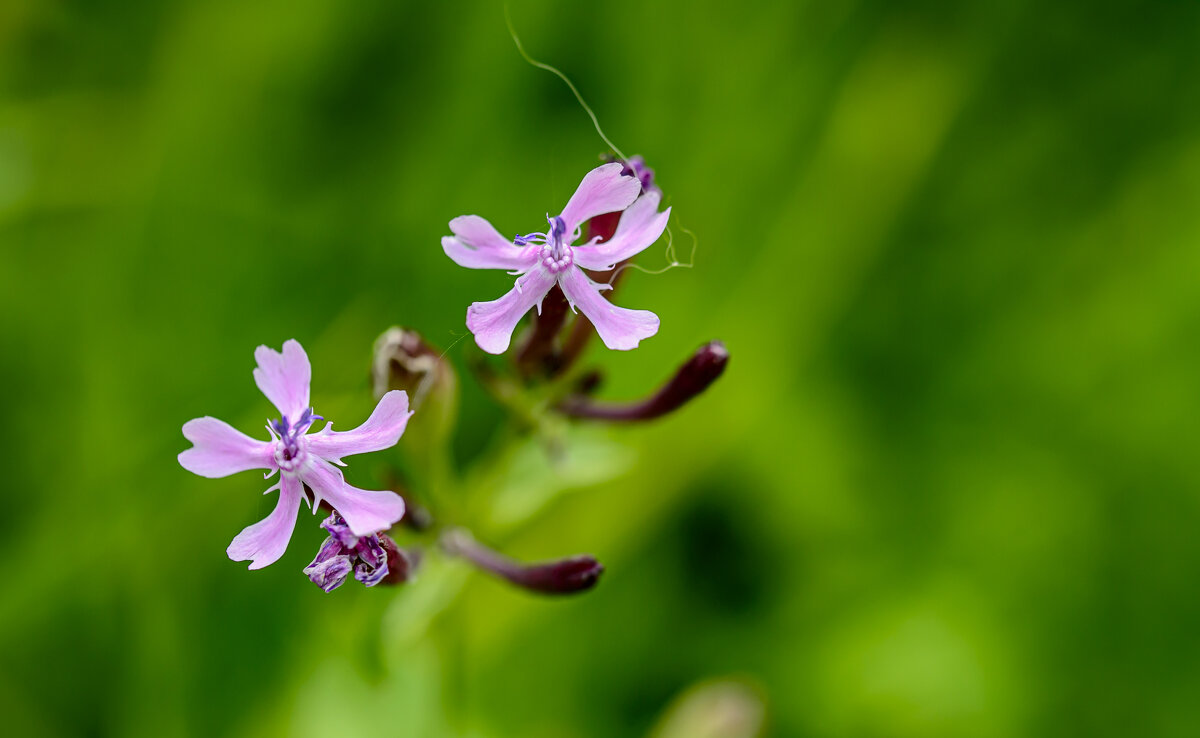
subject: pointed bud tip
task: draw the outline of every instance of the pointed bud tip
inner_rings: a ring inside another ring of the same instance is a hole
[[[699,348],[690,360],[679,369],[676,375],[660,395],[659,399],[665,408],[673,409],[685,403],[702,392],[722,375],[728,363],[730,355],[722,341],[713,340]]]
[[[700,369],[713,373],[716,377],[722,372],[728,362],[730,355],[728,350],[723,342],[719,340],[712,340],[697,350],[693,360]]]
[[[673,377],[653,395],[639,402],[624,404],[609,404],[593,402],[581,388],[575,395],[565,398],[558,408],[564,414],[575,417],[627,422],[649,420],[663,416],[683,406],[702,393],[723,374],[731,355],[724,343],[718,340],[712,340],[702,346],[678,369]]]
[[[604,570],[603,565],[591,555],[578,555],[554,562],[528,567],[526,573],[527,579],[523,586],[549,594],[567,594],[584,591],[595,586]]]
[[[545,594],[570,594],[587,590],[595,586],[604,568],[595,557],[588,555],[578,555],[536,564],[525,564],[498,553],[477,542],[466,530],[454,529],[442,533],[442,547],[449,554],[463,557],[479,568],[525,589]]]

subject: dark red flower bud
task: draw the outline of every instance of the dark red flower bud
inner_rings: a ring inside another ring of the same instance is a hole
[[[699,349],[657,393],[642,401],[624,404],[598,403],[582,395],[574,395],[565,399],[559,406],[559,410],[568,416],[615,421],[636,421],[653,419],[674,411],[707,389],[724,371],[729,359],[729,353],[721,341],[712,341]]]
[[[481,569],[529,590],[547,594],[569,594],[586,590],[594,586],[603,571],[603,566],[591,555],[578,555],[557,560],[534,564],[524,564],[507,557],[480,544],[468,533],[460,529],[449,531],[443,536],[442,542],[445,550],[468,560]]]
[[[557,284],[551,288],[542,301],[540,312],[533,314],[532,325],[523,344],[517,353],[516,358],[517,366],[525,377],[538,375],[553,376],[561,364],[559,352],[559,336],[570,312],[569,303]]]

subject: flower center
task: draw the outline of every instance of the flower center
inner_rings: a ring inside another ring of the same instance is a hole
[[[551,227],[549,233],[532,233],[524,236],[518,235],[514,240],[514,244],[518,246],[525,246],[532,243],[538,243],[542,244],[538,255],[543,267],[553,274],[559,274],[574,264],[573,249],[569,244],[568,235],[565,230],[565,224],[560,216],[547,217]]]
[[[303,464],[307,456],[303,436],[315,421],[325,419],[320,416],[315,415],[312,408],[307,408],[297,420],[293,423],[286,417],[269,422],[268,428],[277,438],[274,453],[274,459],[281,471],[288,472],[295,471]]]
[[[565,225],[561,217],[556,216],[550,220],[551,228],[546,242],[541,249],[540,256],[543,266],[553,274],[561,273],[573,265],[573,251],[572,247],[564,243]]]

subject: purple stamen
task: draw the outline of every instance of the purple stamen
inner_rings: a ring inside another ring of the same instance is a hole
[[[556,248],[561,248],[562,244],[562,240],[566,230],[564,221],[559,215],[552,218],[547,218],[551,225],[549,240],[553,241]]]
[[[316,420],[324,420],[323,416],[316,415],[313,408],[306,408],[294,425],[285,417],[270,421],[270,426],[279,435],[281,440],[290,445],[296,443],[299,437],[303,435]]]
[[[279,438],[275,453],[276,462],[282,468],[288,471],[292,471],[298,460],[304,454],[304,450],[301,438],[316,420],[325,420],[322,416],[316,415],[312,407],[305,409],[293,425],[286,416],[269,422],[269,427],[278,434]]]
[[[519,246],[525,246],[534,243],[545,243],[547,239],[546,234],[538,232],[523,235],[518,234],[514,239],[514,245]]]

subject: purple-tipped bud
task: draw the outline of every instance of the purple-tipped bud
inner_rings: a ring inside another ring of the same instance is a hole
[[[526,589],[546,594],[571,594],[593,588],[605,568],[591,555],[578,555],[547,562],[526,565],[505,556],[478,543],[464,530],[451,530],[443,536],[442,543],[447,552],[461,556],[480,568]]]
[[[635,155],[622,162],[624,166],[622,172],[623,175],[632,176],[636,177],[641,184],[643,192],[658,191],[661,195],[661,190],[654,183],[655,175],[654,170],[649,167],[641,155]],[[614,157],[610,157],[610,161],[620,161]]]
[[[712,341],[700,348],[657,393],[642,401],[625,404],[609,404],[597,403],[582,395],[576,395],[566,398],[559,406],[560,411],[569,416],[615,421],[636,421],[653,419],[674,411],[707,389],[724,371],[729,359],[729,353],[721,341]]]

